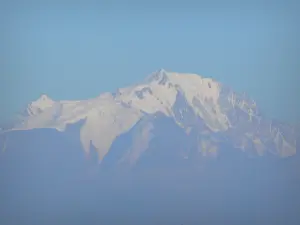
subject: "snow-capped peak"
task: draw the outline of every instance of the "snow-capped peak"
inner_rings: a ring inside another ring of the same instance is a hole
[[[92,114],[98,113],[101,117],[103,111],[108,112],[116,109],[115,104],[120,114],[124,114],[123,110],[130,108],[137,112],[152,114],[157,112],[161,112],[168,116],[173,116],[172,109],[179,92],[183,95],[196,114],[202,118],[212,130],[222,130],[227,129],[226,120],[219,107],[218,101],[220,90],[218,83],[209,78],[204,78],[196,74],[184,74],[171,72],[161,69],[148,76],[144,82],[128,87],[118,89],[118,93],[112,94],[104,93],[96,98],[80,101],[62,101],[54,102],[51,98],[44,94],[40,98],[28,105],[25,116],[29,116],[28,119],[31,125],[29,129],[35,124],[39,124],[39,127],[47,126],[48,127],[54,127],[60,130],[64,129],[65,125],[69,123],[74,123],[81,119],[87,118]]]
[[[32,106],[33,105],[42,109],[45,108],[52,106],[54,102],[50,97],[45,94],[44,94],[40,96],[36,101],[32,102]]]
[[[44,94],[43,94],[36,100],[31,103],[27,106],[26,112],[29,116],[33,116],[41,113],[47,109],[52,107],[55,103],[51,98]]]
[[[148,82],[154,82],[162,84],[166,83],[168,80],[168,73],[167,71],[163,69],[160,69],[155,72],[151,74],[147,77],[145,81]]]
[[[244,96],[241,96],[241,103],[237,104],[236,96],[215,80],[190,73],[181,73],[169,72],[163,69],[161,69],[148,76],[143,82],[124,88],[119,88],[116,93],[104,93],[94,98],[85,100],[75,101],[55,101],[46,95],[42,95],[35,101],[29,104],[23,117],[20,123],[14,125],[11,130],[26,130],[38,128],[53,128],[63,132],[69,124],[74,124],[80,121],[84,121],[80,126],[80,140],[85,151],[89,152],[91,144],[97,149],[100,161],[106,155],[115,139],[128,131],[146,116],[149,115],[163,114],[168,117],[173,119],[181,127],[188,130],[191,123],[183,121],[190,115],[202,124],[208,132],[217,133],[234,130],[237,115],[247,121],[247,126],[253,125],[252,122],[254,107],[246,102]],[[285,143],[285,148],[292,152],[293,146],[288,148]],[[284,139],[277,138],[278,142]],[[260,120],[255,122],[260,124]]]
[[[196,74],[184,74],[171,72],[161,69],[147,77],[146,81],[132,86],[118,89],[116,94],[105,93],[92,99],[77,101],[54,101],[46,95],[39,96],[41,97],[27,106],[25,117],[21,124],[17,124],[13,129],[53,128],[62,131],[65,129],[67,124],[73,124],[85,118],[85,122],[80,131],[81,141],[86,151],[89,151],[90,145],[90,141],[97,148],[101,157],[108,151],[110,145],[117,136],[125,132],[133,126],[146,114],[162,113],[169,117],[175,117],[173,107],[177,100],[178,94],[182,95],[195,114],[201,118],[212,131],[226,130],[228,126],[226,118],[219,106],[219,100],[220,88],[218,83],[209,78],[204,78]],[[99,137],[105,137],[105,140],[99,139]]]

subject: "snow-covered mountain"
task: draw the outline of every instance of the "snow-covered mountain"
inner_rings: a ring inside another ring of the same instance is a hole
[[[131,213],[134,217],[143,212],[151,218],[159,218],[164,214],[167,219],[173,218],[173,214],[187,215],[182,224],[186,221],[196,224],[254,224],[250,220],[259,218],[260,224],[299,224],[300,190],[300,177],[299,170],[300,160],[296,143],[299,138],[299,127],[272,120],[262,114],[255,102],[244,94],[240,94],[210,78],[205,78],[195,74],[180,74],[159,70],[138,84],[119,89],[113,93],[104,93],[92,99],[76,101],[56,101],[45,95],[28,105],[10,126],[5,126],[0,132],[0,224],[33,224],[41,219],[40,224],[88,224],[88,220],[95,220],[97,224]],[[51,218],[63,218],[70,217],[72,221],[59,223]],[[211,219],[220,219],[217,223],[206,223]],[[122,220],[106,224],[126,224]],[[147,224],[145,217],[141,222],[127,224]],[[242,217],[244,222],[231,222]],[[165,224],[179,224],[175,218],[174,222]],[[282,223],[276,222],[285,217]],[[148,224],[158,224],[152,221]],[[88,212],[85,217],[83,211]],[[222,215],[227,216],[227,221]]]
[[[8,144],[15,141],[9,137],[15,132],[24,133],[34,129],[51,129],[61,133],[68,133],[71,127],[76,127],[77,137],[83,150],[88,156],[92,148],[96,150],[99,163],[104,165],[113,164],[136,165],[151,158],[153,154],[157,155],[156,160],[163,155],[173,159],[186,161],[199,159],[206,156],[214,158],[226,153],[223,146],[228,146],[238,152],[242,152],[248,157],[256,157],[266,155],[285,157],[296,154],[296,127],[276,121],[270,120],[259,111],[255,101],[244,95],[239,94],[211,78],[206,78],[196,74],[184,74],[169,72],[162,69],[155,72],[136,85],[119,89],[113,93],[104,93],[91,99],[76,101],[55,101],[44,94],[37,100],[29,104],[12,127],[3,131],[1,137],[3,148],[10,149]]]

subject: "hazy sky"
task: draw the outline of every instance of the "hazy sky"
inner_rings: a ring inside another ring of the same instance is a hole
[[[20,109],[27,103],[37,98],[44,92],[54,99],[82,99],[96,96],[105,91],[113,91],[117,88],[130,84],[142,79],[152,72],[160,68],[178,72],[191,72],[214,78],[233,87],[238,91],[246,90],[270,116],[300,121],[300,102],[297,97],[299,82],[300,60],[299,3],[290,1],[272,1],[272,4],[242,3],[244,6],[222,1],[223,4],[185,1],[180,4],[175,1],[154,1],[150,4],[138,4],[132,1],[122,5],[116,1],[109,3],[67,5],[65,2],[60,5],[38,4],[40,5],[20,4],[9,0],[0,2],[0,26],[1,30],[0,41],[0,97],[1,119],[5,118]]]

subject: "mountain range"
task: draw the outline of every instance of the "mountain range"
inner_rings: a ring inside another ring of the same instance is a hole
[[[170,143],[170,138],[178,132],[181,137],[185,137],[189,140],[182,140],[185,147],[180,153],[182,159],[188,159],[191,151],[195,150],[199,156],[217,157],[221,152],[220,145],[227,143],[238,151],[242,151],[249,156],[258,156],[269,155],[281,157],[286,157],[296,154],[296,146],[297,134],[295,126],[268,119],[259,110],[254,100],[244,95],[236,93],[231,89],[210,78],[205,78],[195,74],[180,74],[166,71],[162,69],[152,74],[142,82],[132,86],[118,89],[115,93],[104,93],[92,99],[77,101],[55,101],[46,95],[42,95],[39,99],[29,104],[10,129],[4,129],[5,135],[18,131],[26,131],[36,129],[53,129],[59,132],[67,132],[69,127],[78,125],[80,140],[84,152],[88,155],[92,147],[97,151],[99,162],[105,161],[111,154],[119,152],[116,147],[117,143],[126,136],[131,142],[114,163],[131,164],[136,164],[142,155],[151,145],[152,140],[162,135],[170,135],[164,141]],[[167,126],[173,127],[167,133]],[[186,141],[195,145],[189,147]],[[166,129],[166,132],[158,133],[162,129]]]
[[[296,125],[270,119],[260,110],[255,101],[245,94],[241,94],[211,78],[206,78],[196,74],[184,74],[166,71],[162,69],[151,74],[141,81],[131,86],[119,89],[112,93],[104,93],[92,99],[73,101],[56,101],[45,95],[30,103],[9,126],[2,127],[0,137],[1,150],[0,157],[0,170],[3,181],[2,188],[6,201],[11,203],[10,195],[12,186],[26,191],[28,197],[44,189],[50,193],[55,188],[60,190],[60,197],[51,197],[56,200],[67,193],[66,187],[89,184],[93,183],[93,194],[100,190],[129,187],[133,190],[138,184],[143,186],[143,190],[170,188],[187,191],[191,194],[200,190],[219,190],[212,193],[213,197],[221,190],[226,190],[235,187],[239,190],[268,192],[271,187],[275,187],[282,193],[286,193],[285,187],[287,183],[299,184],[299,161],[298,157],[299,130]],[[40,180],[38,191],[32,184]],[[295,191],[293,197],[298,196],[299,191]],[[247,192],[241,191],[244,198]],[[267,198],[269,203],[271,198]]]

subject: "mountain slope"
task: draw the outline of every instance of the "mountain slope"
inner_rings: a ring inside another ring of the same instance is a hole
[[[253,100],[246,96],[237,93],[212,79],[193,74],[180,74],[159,70],[138,84],[119,89],[114,93],[104,93],[94,98],[80,101],[55,101],[44,95],[36,101],[29,104],[11,127],[2,130],[0,136],[0,200],[0,224],[91,224],[105,223],[110,224],[135,224],[157,224],[157,221],[167,224],[278,224],[299,224],[300,186],[299,131],[299,127],[271,120],[262,114]],[[129,214],[133,219],[129,222]]]
[[[210,78],[204,78],[195,74],[180,74],[160,70],[147,77],[144,81],[133,86],[119,89],[114,93],[105,93],[95,98],[81,101],[54,101],[44,94],[36,101],[32,102],[11,129],[5,130],[5,133],[17,130],[27,130],[45,128],[52,128],[64,133],[67,124],[74,124],[79,121],[84,120],[80,129],[80,141],[85,152],[89,153],[92,146],[96,149],[100,161],[108,154],[115,140],[121,135],[125,134],[147,117],[155,115],[159,113],[173,121],[187,133],[194,132],[194,138],[198,140],[197,147],[202,155],[218,155],[219,142],[230,142],[233,148],[237,148],[251,156],[261,156],[267,154],[271,154],[284,157],[294,155],[296,151],[296,132],[293,126],[269,120],[260,113],[255,102],[244,95],[239,95],[229,88]],[[151,139],[150,137],[138,137],[142,138]],[[131,148],[139,148],[132,145]],[[139,141],[135,140],[134,145]]]

